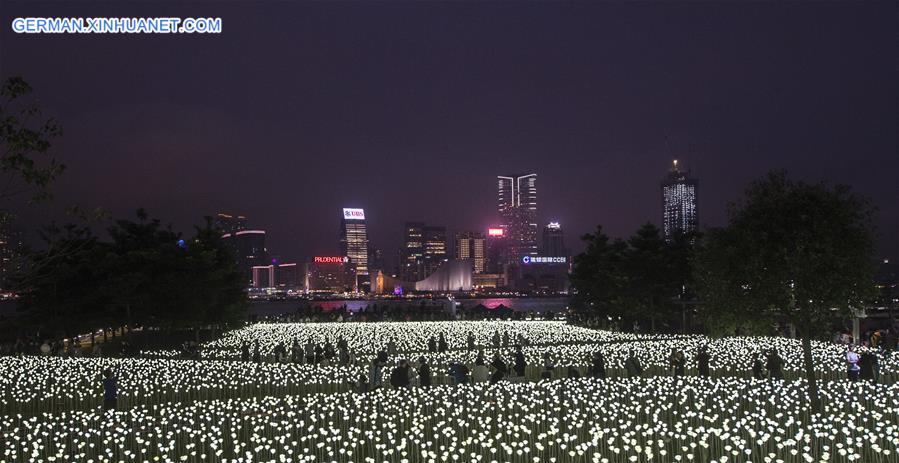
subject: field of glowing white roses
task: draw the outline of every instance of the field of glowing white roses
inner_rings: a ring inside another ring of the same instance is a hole
[[[881,358],[880,384],[845,382],[844,347],[827,343],[812,344],[825,407],[821,415],[808,412],[799,341],[779,338],[708,338],[701,336],[646,336],[590,330],[557,322],[492,322],[445,322],[258,324],[230,332],[203,347],[223,360],[177,360],[157,351],[155,359],[104,359],[37,357],[0,357],[0,462],[76,461],[81,462],[229,461],[418,462],[466,461],[497,462],[805,462],[818,461],[899,462],[899,359],[895,353]],[[488,360],[498,351],[510,362],[514,346],[493,347],[493,333],[508,333],[513,346],[520,335],[526,338],[527,381],[451,386],[445,368],[451,360],[472,364],[481,349]],[[354,393],[347,383],[368,372],[368,362],[392,338],[397,348],[383,377],[399,358],[415,360],[424,355],[432,365],[434,387]],[[341,366],[240,362],[240,343],[257,341],[268,358],[278,343],[334,342],[342,336],[357,355],[357,364]],[[538,381],[546,352],[557,366],[574,366],[584,375],[596,350],[605,354],[608,379],[571,379],[558,367],[553,380]],[[784,359],[785,381],[750,380],[753,353],[775,347]],[[105,414],[98,409],[102,402],[101,371],[107,367],[117,372],[120,412]],[[666,365],[671,348],[683,349],[688,359],[687,378],[667,377]],[[695,352],[706,345],[712,356],[710,379],[695,377]],[[644,378],[626,378],[622,365],[630,350],[648,367]],[[428,353],[427,340],[444,333],[451,350],[443,353]],[[467,333],[475,334],[477,349],[467,349]]]

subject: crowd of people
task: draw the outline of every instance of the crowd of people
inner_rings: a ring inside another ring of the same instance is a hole
[[[302,323],[327,322],[436,321],[473,320],[518,320],[533,319],[552,320],[562,316],[554,312],[539,313],[531,311],[515,311],[502,305],[495,308],[488,308],[480,304],[469,306],[463,303],[455,309],[455,313],[448,311],[443,303],[423,303],[419,305],[405,304],[379,304],[375,303],[363,307],[358,310],[350,310],[346,304],[335,308],[327,309],[319,305],[301,305],[293,313],[251,317],[253,321]]]
[[[38,355],[45,356],[68,357],[101,357],[103,354],[103,348],[101,343],[95,343],[82,346],[80,340],[76,338],[70,341],[62,339],[41,339],[37,337],[20,337],[11,342],[0,343],[0,355],[5,356]]]

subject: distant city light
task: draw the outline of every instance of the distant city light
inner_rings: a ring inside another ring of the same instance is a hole
[[[488,231],[488,236],[504,236],[504,229],[500,228],[489,228]]]
[[[554,229],[560,229],[561,227],[559,222],[550,222],[547,226],[547,228]]]

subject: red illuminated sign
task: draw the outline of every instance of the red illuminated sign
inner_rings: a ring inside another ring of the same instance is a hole
[[[314,263],[343,263],[348,262],[348,258],[343,256],[316,256],[312,259]]]
[[[504,229],[500,228],[489,228],[488,231],[488,236],[504,236]]]

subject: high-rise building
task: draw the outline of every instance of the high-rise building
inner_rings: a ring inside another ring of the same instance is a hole
[[[404,229],[404,242],[401,250],[400,276],[404,281],[417,281],[423,278],[424,237],[424,230],[425,224],[422,222],[406,222]]]
[[[366,221],[363,209],[353,208],[343,208],[339,243],[342,254],[349,258],[349,263],[354,266],[357,284],[356,291],[367,291],[366,286],[370,286],[368,261],[369,257],[368,253],[369,241],[367,236]]]
[[[662,201],[662,230],[666,241],[671,241],[678,232],[688,234],[696,232],[698,227],[697,200],[697,194],[698,180],[689,178],[689,171],[681,170],[675,158],[668,174],[661,182]]]
[[[246,217],[239,215],[233,215],[222,213],[218,213],[213,219],[213,227],[214,227],[222,231],[222,233],[234,233],[241,230],[245,230],[247,227],[247,222]]]
[[[533,173],[525,175],[498,176],[498,209],[508,244],[509,255],[507,256],[510,261],[514,261],[525,255],[537,255],[537,197],[536,182],[537,174]]]
[[[6,289],[9,285],[10,277],[19,270],[21,265],[20,254],[22,246],[21,237],[19,233],[14,229],[13,225],[15,217],[12,213],[4,210],[0,210],[0,289]]]
[[[505,229],[501,227],[490,227],[488,231],[486,239],[486,247],[485,272],[491,274],[500,274],[504,272],[504,268],[508,261],[508,257],[507,240],[505,234]]]
[[[455,245],[455,259],[470,259],[473,263],[473,270],[475,274],[481,274],[485,272],[486,266],[486,241],[483,233],[467,231],[469,232],[461,232],[456,234]]]
[[[436,271],[447,259],[447,246],[446,227],[438,226],[429,226],[422,222],[406,222],[404,229],[404,242],[400,254],[400,275],[403,280],[411,282],[420,281]]]
[[[284,263],[276,265],[275,270],[274,278],[275,286],[284,289],[291,290],[295,290],[300,287],[300,282],[299,271],[297,263]]]
[[[340,293],[353,291],[356,283],[355,270],[346,256],[317,256],[304,265],[302,285],[307,293]]]
[[[370,274],[377,270],[384,270],[385,266],[384,251],[380,248],[373,248],[373,247],[369,249],[369,268]]]
[[[563,232],[561,225],[557,222],[550,222],[544,227],[543,232],[541,254],[544,256],[567,256],[568,254],[564,245]]]
[[[424,273],[421,278],[426,278],[435,272],[447,259],[447,242],[446,227],[440,226],[425,226],[423,229],[423,263]]]
[[[252,266],[252,288],[263,288],[275,287],[275,265],[268,265],[266,266]]]
[[[234,253],[238,269],[241,273],[247,285],[252,287],[253,281],[253,267],[260,266],[266,266],[270,264],[268,257],[267,249],[265,246],[265,238],[266,232],[263,230],[240,230],[233,233],[226,233],[221,237]]]

